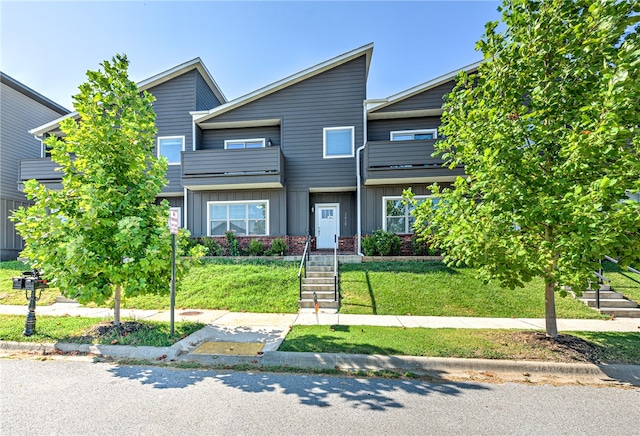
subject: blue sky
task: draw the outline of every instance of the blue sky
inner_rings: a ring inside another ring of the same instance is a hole
[[[233,99],[338,55],[373,41],[374,48],[368,83],[368,98],[384,98],[481,59],[481,54],[475,51],[475,43],[481,37],[486,21],[499,20],[498,2],[488,1],[383,1],[317,2],[295,1],[282,2],[212,1],[180,2],[162,1],[95,2],[0,1],[0,70],[71,110],[71,97],[85,78],[86,70],[98,68],[100,62],[118,53],[126,53],[130,61],[129,78],[139,81],[196,57],[200,57],[228,99]]]

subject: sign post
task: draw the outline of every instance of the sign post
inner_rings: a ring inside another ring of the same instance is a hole
[[[174,314],[175,310],[176,276],[175,254],[176,250],[176,235],[178,232],[179,223],[178,211],[173,208],[170,212],[169,224],[171,236],[172,253],[171,258],[171,283],[170,306],[170,335],[174,335],[174,324],[175,318]]]

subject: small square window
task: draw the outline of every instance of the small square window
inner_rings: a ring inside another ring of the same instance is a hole
[[[323,133],[323,158],[329,158],[354,157],[354,126],[349,127],[340,127],[324,128]]]
[[[167,160],[169,165],[179,165],[181,162],[181,153],[184,149],[184,137],[158,137],[158,157],[165,157]]]

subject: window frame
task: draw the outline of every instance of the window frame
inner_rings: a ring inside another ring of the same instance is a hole
[[[415,137],[416,134],[424,134],[431,133],[433,136],[433,140],[437,139],[437,128],[432,128],[430,129],[418,129],[408,130],[394,131],[390,131],[390,141],[394,142],[407,141],[400,139],[401,140],[394,139],[394,135],[402,135],[413,134],[414,138],[409,140],[416,140]]]
[[[207,236],[219,237],[225,235],[212,235],[211,228],[211,205],[227,205],[226,229],[225,232],[228,232],[230,228],[229,205],[236,204],[245,204],[247,207],[247,211],[244,220],[246,225],[247,233],[243,234],[237,234],[237,236],[259,237],[262,236],[270,236],[269,204],[269,200],[266,199],[262,200],[243,200],[223,201],[225,200],[217,201],[207,201]],[[265,224],[265,233],[258,235],[248,235],[249,223],[248,204],[265,204],[265,216],[264,220]]]
[[[229,149],[227,144],[234,143],[243,143],[244,145],[241,149],[247,149],[246,144],[248,142],[261,142],[261,147],[254,147],[257,148],[265,148],[266,144],[266,138],[253,138],[251,139],[242,139],[224,140],[224,148],[225,150]],[[232,148],[235,149],[239,149],[241,148]]]
[[[323,128],[323,159],[346,158],[355,157],[355,126],[339,126],[337,127],[327,127]],[[327,153],[327,131],[335,131],[337,130],[350,130],[351,141],[350,154],[331,155]]]
[[[387,201],[391,200],[395,201],[404,199],[402,196],[382,196],[382,229],[387,232]],[[393,232],[396,234],[402,235],[414,233],[412,229],[409,225],[409,219],[411,215],[411,211],[409,209],[409,204],[405,205],[404,204],[405,214],[403,217],[405,221],[404,223],[405,231],[403,232]],[[414,199],[420,200],[433,199],[437,197],[431,195],[416,195]],[[399,218],[399,216],[394,216],[395,218]]]
[[[182,141],[181,152],[185,151],[185,136],[179,136],[157,136],[157,158],[166,157],[161,154],[162,153],[161,140],[179,139]],[[168,162],[168,165],[181,165],[181,154],[180,156],[179,162]]]

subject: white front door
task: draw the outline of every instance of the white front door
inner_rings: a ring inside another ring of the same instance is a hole
[[[316,204],[315,210],[316,224],[316,248],[319,249],[334,248],[334,242],[339,235],[339,204]]]

